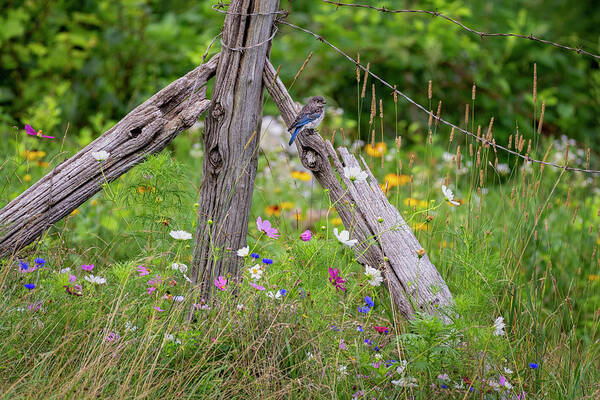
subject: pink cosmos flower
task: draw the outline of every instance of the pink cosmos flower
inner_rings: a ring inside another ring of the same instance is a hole
[[[152,294],[155,290],[156,292],[156,287],[152,286],[150,287],[148,287],[147,292],[148,294]]]
[[[26,133],[29,135],[45,138],[54,139],[54,137],[45,135],[42,134],[42,130],[40,130],[36,132],[34,128],[32,128],[28,123],[25,127]]]
[[[381,326],[374,326],[374,329],[380,334],[387,334],[389,330],[387,327]]]
[[[339,276],[340,272],[337,268],[329,268],[329,276],[330,274],[329,280],[335,287],[338,290],[345,290],[345,288],[342,284],[346,282],[340,275]]]
[[[82,265],[81,268],[86,271],[89,272],[91,272],[93,270],[94,266],[93,264],[91,265]]]
[[[278,230],[272,227],[270,222],[267,220],[262,220],[260,216],[257,219],[257,227],[260,231],[264,232],[266,236],[274,239],[278,239],[279,235],[279,234]]]
[[[159,312],[163,312],[165,311],[158,306],[153,306],[153,310],[154,309]]]
[[[137,272],[138,270],[139,274],[138,276],[141,277],[149,274],[150,272],[146,267],[142,265],[138,265]]]
[[[252,282],[249,282],[250,286],[251,286],[257,290],[262,291],[264,291],[266,288],[264,286],[258,285]]]
[[[307,230],[303,232],[300,236],[300,239],[303,241],[307,242],[311,240],[312,236],[312,235],[311,231],[307,229]]]
[[[220,276],[214,280],[214,284],[219,290],[224,291],[226,290],[227,279],[225,277],[221,276]]]
[[[75,282],[77,279],[75,275],[71,274],[69,277],[69,282]]]

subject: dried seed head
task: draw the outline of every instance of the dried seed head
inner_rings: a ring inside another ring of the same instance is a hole
[[[380,117],[382,120],[384,116],[382,103],[382,99],[379,100]]]
[[[415,160],[415,155],[413,152],[410,156],[409,165],[409,169],[412,168],[413,165]]]
[[[569,154],[569,143],[566,144],[565,153],[565,162],[567,162],[568,164]]]
[[[483,169],[480,169],[480,187],[483,187],[484,178]]]
[[[373,128],[371,138],[371,145],[374,150],[375,146],[375,131]]]
[[[372,93],[371,110],[369,124],[371,125],[373,122],[374,117],[376,114],[376,106],[375,87],[373,83],[372,86]]]
[[[509,149],[511,149],[512,145],[512,133],[509,137],[508,148]]]
[[[460,144],[457,148],[456,157],[456,163],[457,169],[460,169],[461,167],[461,157]]]
[[[331,141],[332,145],[334,144],[335,140],[336,130],[334,129],[332,133]]]
[[[453,141],[455,129],[456,128],[452,127],[449,140],[451,142]]]
[[[481,125],[478,125],[476,135],[479,138],[481,138]]]
[[[586,150],[586,168],[589,169],[590,169],[591,152],[589,146]]]
[[[472,100],[474,101],[476,97],[476,87],[475,83],[473,83],[472,90]]]
[[[540,134],[541,134],[543,124],[543,120],[545,111],[545,100],[543,100],[542,105],[540,117],[537,129],[537,133]]]
[[[530,138],[528,142],[527,154],[530,154],[531,152],[531,145],[532,141]]]
[[[428,99],[431,100],[432,98],[432,82],[433,81],[429,80],[428,85]]]
[[[534,63],[533,82],[533,102],[535,106],[535,104],[537,100],[537,65],[538,64]]]
[[[436,118],[435,127],[437,128],[439,121],[441,112],[441,108],[442,102],[441,99],[438,104],[437,112],[436,114]]]
[[[402,160],[400,159],[399,158],[398,163],[399,171],[403,170],[402,169]]]
[[[481,147],[479,147],[477,152],[476,167],[479,167],[481,160]]]
[[[431,146],[432,142],[432,132],[430,128],[428,138],[428,142]]]
[[[491,119],[488,128],[486,138],[489,141],[493,140],[492,139],[492,129],[494,121],[494,117],[491,117]]]
[[[429,113],[428,128],[431,128],[433,116],[433,112],[431,109]]]
[[[365,98],[366,90],[366,86],[368,79],[369,71],[370,67],[370,63],[367,63],[366,70],[366,71],[363,78],[363,85],[361,94],[361,98]]]
[[[468,126],[469,116],[469,106],[468,102],[465,106],[465,126]]]
[[[360,53],[357,53],[357,58],[356,75],[357,83],[360,84],[360,64]]]
[[[294,81],[298,80],[297,79],[303,71],[306,66],[312,57],[313,53],[312,51],[311,51],[308,56],[305,60],[300,69],[297,73],[295,77],[294,76]]]
[[[340,131],[342,139],[345,140],[345,137],[343,128],[340,128]]]
[[[396,85],[394,85],[394,89],[393,93],[394,103],[397,104],[398,98],[397,94],[397,90]]]
[[[570,203],[570,199],[571,189],[569,186],[567,196],[565,203],[565,206],[568,207]]]
[[[473,157],[473,148],[472,144],[469,144],[469,151],[470,157]]]

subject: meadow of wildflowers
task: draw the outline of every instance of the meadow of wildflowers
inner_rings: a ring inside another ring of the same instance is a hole
[[[212,281],[213,299],[203,299],[190,278],[202,154],[194,132],[177,139],[169,152],[154,156],[115,182],[50,230],[40,241],[1,261],[0,350],[0,386],[3,398],[96,398],[221,398],[460,399],[598,398],[600,289],[597,224],[600,201],[596,177],[525,163],[514,157],[497,160],[495,150],[460,137],[445,136],[429,121],[406,150],[401,143],[402,129],[388,142],[342,138],[334,139],[364,156],[391,203],[398,207],[455,296],[449,324],[423,313],[408,321],[401,319],[385,288],[385,270],[379,266],[361,265],[355,259],[352,227],[344,227],[328,197],[293,155],[284,154],[280,147],[266,148],[260,161],[246,247],[225,250],[240,259],[241,276],[218,276]],[[58,146],[37,137],[19,137],[0,145],[8,161],[0,166],[2,204],[6,203],[55,165]],[[540,138],[538,153],[552,144],[548,159],[567,159],[575,165],[587,163],[585,154],[567,139]],[[286,140],[277,118],[268,117],[263,123],[264,140]],[[350,180],[365,180],[364,170],[348,168],[343,171]],[[324,126],[322,135],[331,137],[334,127]],[[111,155],[99,154],[99,163]],[[281,136],[269,137],[271,128]]]

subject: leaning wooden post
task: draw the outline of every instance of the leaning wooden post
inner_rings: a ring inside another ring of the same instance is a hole
[[[246,245],[248,221],[257,166],[259,137],[262,108],[262,76],[274,27],[273,23],[279,0],[233,0],[229,5],[225,21],[222,40],[223,46],[215,80],[210,109],[207,114],[204,141],[203,177],[200,191],[197,224],[197,233],[192,265],[192,278],[194,282],[202,282],[201,294],[208,299],[216,276],[229,274],[233,277],[239,276],[241,264],[234,251]]]
[[[161,151],[180,133],[193,125],[201,114],[208,108],[210,101],[205,98],[207,80],[214,75],[219,57],[216,55],[210,60],[167,86],[133,110],[106,132],[76,154],[59,165],[0,210],[0,257],[4,257],[17,251],[32,242],[54,224],[66,216],[102,189],[102,184],[117,178],[144,160],[147,156]],[[91,153],[103,151],[111,154],[100,166]]]
[[[446,310],[453,302],[451,293],[443,279],[426,254],[421,253],[421,246],[410,228],[395,207],[390,204],[364,160],[360,163],[343,147],[337,148],[342,160],[337,155],[330,142],[323,140],[315,130],[306,130],[297,137],[296,142],[302,164],[311,171],[322,187],[328,190],[331,201],[346,227],[360,243],[353,247],[358,262],[384,270],[385,283],[401,314],[409,319],[417,312],[422,312],[440,315],[447,323],[450,319]],[[285,122],[289,126],[301,108],[294,103],[270,62],[268,60],[264,70],[264,82],[271,97],[276,104]],[[344,167],[359,167],[368,173],[367,181],[352,182],[344,175]]]

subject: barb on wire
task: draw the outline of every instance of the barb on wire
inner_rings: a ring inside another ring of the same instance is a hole
[[[513,37],[535,41],[563,49],[592,57],[600,61],[600,55],[594,54],[585,50],[580,47],[576,48],[559,43],[536,37],[533,34],[527,35],[511,33],[489,33],[475,30],[452,18],[436,11],[412,9],[390,9],[383,7],[378,7],[370,5],[362,4],[343,3],[339,1],[326,0],[322,0],[323,2],[338,6],[373,9],[380,12],[395,13],[412,13],[427,14],[435,17],[439,17],[457,25],[467,31],[477,35],[481,38],[486,37]]]
[[[285,10],[279,10],[271,12],[263,12],[243,13],[239,13],[226,11],[225,9],[230,4],[220,3],[214,5],[211,7],[213,10],[223,14],[231,15],[246,16],[261,16],[276,15],[280,14],[287,15],[289,11]]]
[[[242,52],[242,51],[258,47],[272,40],[275,36],[278,30],[277,26],[274,26],[273,32],[271,36],[265,40],[253,45],[244,47],[231,47],[227,45],[223,42],[223,39],[221,39],[221,45],[226,48],[232,51]]]
[[[527,155],[523,155],[518,152],[514,151],[487,139],[479,136],[469,131],[459,127],[435,114],[389,83],[381,78],[370,70],[365,67],[346,53],[341,50],[323,37],[307,29],[282,20],[277,20],[278,23],[284,24],[308,34],[330,47],[339,54],[343,56],[372,77],[377,80],[385,86],[391,89],[410,103],[425,113],[432,118],[462,133],[472,137],[476,140],[494,148],[499,149],[523,159],[527,161],[571,171],[582,172],[596,174],[600,174],[600,170],[586,169],[571,167],[541,160],[533,159]]]

